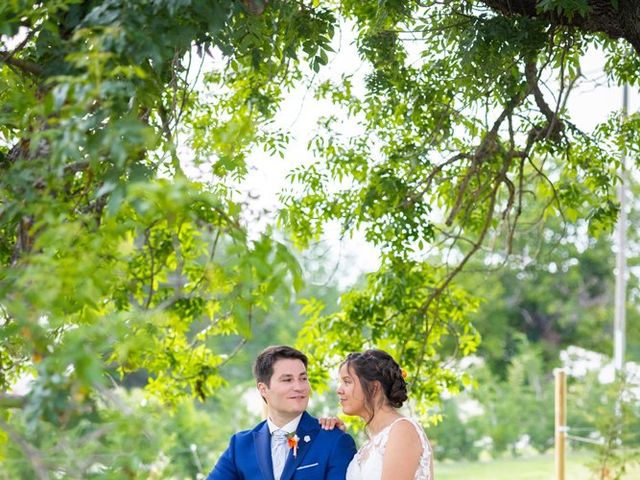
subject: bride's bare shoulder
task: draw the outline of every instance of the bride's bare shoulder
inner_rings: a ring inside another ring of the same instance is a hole
[[[389,434],[389,443],[408,444],[417,442],[420,446],[420,435],[417,429],[421,427],[411,420],[404,417],[397,420],[391,428]]]

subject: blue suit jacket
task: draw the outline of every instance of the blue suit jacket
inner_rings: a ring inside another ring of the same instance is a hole
[[[345,480],[347,468],[356,451],[354,440],[347,434],[338,429],[322,430],[317,419],[305,412],[302,416],[296,432],[299,438],[297,454],[295,458],[291,448],[280,480],[301,480],[305,479],[324,480]],[[274,480],[271,453],[271,441],[267,422],[263,421],[252,430],[242,431],[232,436],[228,447],[220,458],[207,480]]]

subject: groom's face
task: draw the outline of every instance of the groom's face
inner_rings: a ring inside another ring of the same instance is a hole
[[[264,383],[258,383],[258,389],[266,401],[271,415],[292,419],[306,410],[309,401],[310,387],[306,370],[303,361],[296,359],[278,359],[273,366],[273,374],[268,385]]]

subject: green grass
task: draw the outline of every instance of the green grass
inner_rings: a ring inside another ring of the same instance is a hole
[[[463,462],[435,462],[435,480],[555,480],[554,455],[542,455],[526,458],[502,459],[469,463]],[[588,455],[571,453],[567,458],[566,480],[589,480],[595,478],[586,465],[590,459]],[[640,479],[640,466],[635,466],[622,479],[627,480]]]

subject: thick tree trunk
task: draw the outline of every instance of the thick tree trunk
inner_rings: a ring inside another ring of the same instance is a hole
[[[572,17],[565,16],[550,12],[540,13],[537,9],[538,0],[481,0],[485,5],[498,12],[505,15],[520,15],[532,18],[547,18],[550,24],[572,27],[591,33],[603,33],[614,39],[624,38],[633,46],[636,52],[640,55],[640,0],[618,0],[618,6],[614,8],[615,0],[588,0],[590,11],[583,17],[577,14]]]

